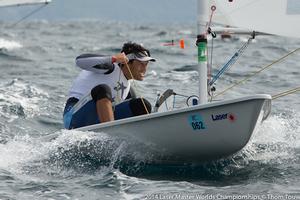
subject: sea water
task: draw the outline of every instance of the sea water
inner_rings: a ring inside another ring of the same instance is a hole
[[[0,199],[295,199],[300,198],[300,100],[300,92],[272,101],[272,112],[268,119],[258,125],[251,140],[243,150],[228,158],[196,165],[185,164],[179,165],[158,166],[144,164],[152,157],[145,152],[137,151],[128,152],[132,145],[110,137],[108,132],[99,133],[63,130],[62,113],[69,89],[80,69],[76,68],[74,63],[75,57],[83,53],[115,54],[119,52],[123,43],[129,41],[142,43],[151,50],[151,54],[158,61],[149,65],[147,76],[143,82],[136,82],[138,93],[149,100],[153,106],[157,95],[170,88],[180,95],[197,95],[198,88],[197,55],[195,44],[196,28],[193,24],[150,24],[144,25],[115,22],[91,21],[76,21],[58,22],[37,21],[21,23],[13,28],[10,23],[1,23],[0,46]],[[241,57],[216,83],[217,94],[242,79],[299,47],[300,40],[275,36],[261,36],[253,40]],[[265,93],[274,95],[299,86],[300,68],[300,57],[298,52],[253,77],[246,82],[230,90],[214,100],[229,99],[259,93]],[[230,40],[215,39],[213,47],[213,74],[247,41],[248,36],[235,36]],[[173,39],[175,43],[184,38],[186,49],[180,49],[178,45],[166,47],[162,44]],[[185,106],[186,98],[177,96],[175,107]],[[125,161],[129,153],[136,159],[132,162]],[[54,139],[44,139],[54,134],[59,136]]]

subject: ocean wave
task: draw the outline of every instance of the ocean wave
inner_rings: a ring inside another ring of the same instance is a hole
[[[19,117],[32,117],[35,115],[39,114],[39,102],[49,95],[41,90],[29,84],[23,82],[17,79],[15,79],[10,82],[0,85],[0,115],[10,120],[10,122],[14,120]]]
[[[19,55],[15,55],[17,54],[13,51],[10,51],[6,49],[1,49],[0,47],[0,56],[2,63],[0,64],[4,66],[7,65],[12,65],[9,63],[8,62],[13,61],[23,61],[25,62],[30,60]],[[9,61],[7,62],[5,61]]]
[[[156,33],[155,32],[155,36],[165,36],[169,33],[166,31],[160,31]]]
[[[291,168],[300,163],[299,155],[300,145],[299,141],[300,139],[299,135],[300,131],[299,127],[300,123],[298,114],[294,113],[292,118],[280,115],[273,115],[262,124],[259,124],[249,143],[243,150],[232,157],[232,163],[226,167],[230,176],[237,172],[239,177],[248,175],[250,172],[253,177],[263,176],[270,180],[275,177],[285,179],[287,174],[282,174],[282,168],[286,169]],[[253,170],[258,168],[261,170]]]
[[[112,170],[124,165],[134,167],[146,162],[146,160],[151,159],[151,154],[147,155],[143,152],[135,151],[132,149],[144,149],[141,147],[136,147],[136,144],[132,144],[111,137],[104,133],[83,132],[72,130],[62,130],[55,133],[57,137],[51,140],[46,139],[34,138],[28,135],[22,136],[17,136],[3,144],[0,143],[0,168],[19,173],[31,174],[52,172],[50,173],[54,174],[69,172],[86,173],[93,173],[102,168],[109,168]],[[8,157],[12,157],[9,162],[4,162]]]
[[[0,38],[0,49],[1,51],[6,50],[10,51],[15,49],[19,49],[23,47],[22,44],[16,41],[10,40],[8,40]]]
[[[198,71],[199,66],[195,64],[196,65],[185,65],[178,68],[175,68],[174,71],[182,72],[189,71]]]

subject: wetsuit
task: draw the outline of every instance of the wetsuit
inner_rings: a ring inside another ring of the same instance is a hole
[[[69,97],[64,110],[64,124],[65,128],[70,129],[100,123],[96,109],[96,101],[106,97],[111,100],[114,107],[114,112],[115,120],[138,115],[145,114],[145,109],[142,105],[139,99],[133,99],[125,101],[129,94],[130,88],[130,83],[124,75],[120,67],[117,63],[112,63],[112,56],[104,56],[92,54],[84,54],[76,57],[76,65],[82,69],[80,73],[74,81],[69,93]],[[151,111],[151,106],[148,101],[146,107]]]

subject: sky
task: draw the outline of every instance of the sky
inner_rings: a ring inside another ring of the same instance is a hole
[[[139,22],[163,23],[178,22],[195,22],[197,14],[196,4],[196,0],[52,0],[52,2],[43,9],[36,13],[26,20],[40,19],[53,20],[59,21],[64,20],[91,19],[98,19],[114,21]],[[27,6],[20,8],[0,8],[0,20],[18,20],[39,6]]]

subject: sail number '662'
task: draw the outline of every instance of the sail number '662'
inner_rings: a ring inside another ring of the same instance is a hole
[[[192,122],[191,124],[194,130],[201,129],[205,129],[204,124],[204,123],[200,121],[201,122]]]
[[[206,129],[204,122],[201,116],[202,115],[197,114],[193,114],[195,115],[192,115],[188,117],[188,121],[191,126],[193,129],[194,130],[202,130]]]

